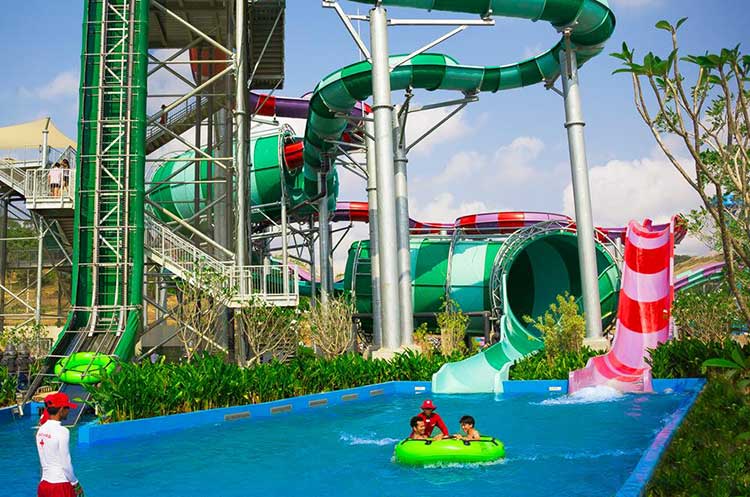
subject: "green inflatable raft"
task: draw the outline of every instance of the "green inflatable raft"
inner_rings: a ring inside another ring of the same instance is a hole
[[[444,463],[483,463],[492,462],[505,457],[505,451],[503,443],[492,437],[482,437],[478,440],[466,441],[457,439],[427,440],[406,439],[398,443],[394,450],[395,461],[408,465],[424,465]]]

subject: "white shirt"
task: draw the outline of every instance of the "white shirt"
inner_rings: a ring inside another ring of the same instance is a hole
[[[36,436],[36,440],[39,458],[42,469],[42,480],[52,483],[60,483],[69,482],[74,485],[78,482],[73,470],[69,448],[69,432],[67,428],[61,425],[61,421],[49,420],[38,429]]]
[[[51,168],[48,173],[49,181],[52,184],[60,184],[63,174],[63,173],[62,169],[58,168]]]

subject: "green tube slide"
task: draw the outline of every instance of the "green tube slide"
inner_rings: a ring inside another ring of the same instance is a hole
[[[499,240],[458,240],[452,243],[450,238],[411,238],[414,312],[438,312],[446,295],[459,304],[463,312],[489,311],[494,309],[493,292],[501,292],[500,326],[501,340],[486,350],[464,361],[443,366],[432,381],[435,392],[451,393],[468,392],[493,392],[500,388],[502,379],[507,379],[507,368],[516,360],[541,348],[543,344],[537,331],[523,320],[524,316],[537,317],[545,312],[558,294],[568,292],[577,298],[581,297],[581,289],[576,234],[563,230],[543,232],[524,241],[498,261],[497,256],[504,242]],[[354,293],[358,313],[372,313],[372,304],[369,241],[360,241],[353,244],[349,251],[344,284],[346,289]],[[611,255],[601,244],[597,244],[597,258],[603,322],[606,327],[615,317],[619,284],[619,272]],[[476,334],[483,332],[482,319],[471,319],[469,332]],[[500,286],[493,289],[492,276],[499,268],[504,276]],[[425,320],[430,327],[434,326],[434,320]]]
[[[283,133],[260,137],[251,140],[250,152],[251,156],[251,206],[269,205],[260,212],[256,211],[252,218],[252,222],[262,222],[267,220],[266,216],[276,219],[280,218],[280,206],[267,204],[278,203],[282,196],[282,181],[289,197],[289,206],[294,209],[295,217],[310,215],[318,211],[313,206],[305,203],[312,197],[304,192],[301,170],[289,171],[284,161],[283,149],[285,141],[291,135]],[[156,170],[151,180],[154,186],[149,196],[150,200],[182,219],[189,219],[195,214],[195,186],[189,182],[195,181],[195,152],[191,150],[183,153],[166,162]],[[339,183],[337,171],[333,168],[327,176],[327,189],[329,209],[334,211],[338,194]],[[200,209],[206,206],[206,199],[214,197],[209,192],[210,184],[202,183],[200,191]],[[200,180],[209,179],[208,163],[200,161]],[[171,221],[170,216],[156,209],[153,213],[164,222]]]
[[[433,377],[433,391],[440,393],[502,392],[502,381],[508,380],[508,370],[513,363],[524,356],[543,348],[543,342],[538,331],[531,325],[525,323],[524,316],[536,317],[544,314],[557,295],[567,292],[581,301],[580,269],[578,260],[577,235],[569,232],[552,232],[529,238],[500,261],[502,280],[500,287],[502,299],[500,326],[501,338],[499,342],[479,353],[463,361],[444,365]],[[616,315],[620,275],[616,264],[609,253],[597,243],[597,260],[602,318],[605,327],[611,323]]]
[[[391,56],[391,85],[393,91],[409,87],[431,90],[453,90],[469,93],[507,90],[553,80],[560,74],[559,55],[564,46],[564,39],[549,50],[537,56],[515,64],[485,67],[461,65],[448,56],[436,54],[421,54],[405,62],[405,56]],[[612,35],[615,25],[615,17],[604,0],[383,0],[384,5],[512,17],[548,21],[557,29],[570,28],[570,40],[580,66],[602,51],[604,42]],[[348,122],[341,114],[350,113],[357,101],[364,101],[372,95],[372,68],[370,62],[364,61],[346,67],[329,75],[318,84],[311,99],[305,138],[304,158],[305,190],[310,195],[315,193],[318,173],[324,157],[334,147],[325,140],[339,140]],[[371,0],[354,0],[372,4]]]

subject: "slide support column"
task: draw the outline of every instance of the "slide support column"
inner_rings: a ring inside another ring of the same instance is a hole
[[[377,174],[378,242],[380,269],[380,291],[381,295],[383,347],[389,350],[396,350],[400,345],[400,328],[397,245],[397,218],[396,214],[392,118],[390,71],[389,67],[386,10],[379,5],[370,10],[370,21],[372,60],[373,104]]]
[[[395,188],[397,215],[398,263],[401,336],[401,347],[407,347],[413,345],[413,308],[410,241],[407,170],[408,160],[404,144],[404,138],[405,128],[400,121],[397,113],[393,111],[393,121],[395,146],[394,150],[395,180]]]
[[[378,215],[376,178],[377,172],[374,136],[374,122],[368,119],[365,123],[365,131],[367,170],[368,175],[367,184],[367,190],[369,217],[370,254],[371,268],[372,296],[373,330],[373,338],[375,350],[382,346],[382,329],[381,325],[382,313],[380,289],[380,271],[378,243]]]
[[[566,50],[560,51],[560,62],[566,117],[565,125],[568,137],[576,220],[579,261],[581,273],[584,308],[586,323],[586,339],[602,339],[602,328],[594,229],[584,134],[584,123],[581,101],[576,54],[570,45],[569,34],[566,34]]]

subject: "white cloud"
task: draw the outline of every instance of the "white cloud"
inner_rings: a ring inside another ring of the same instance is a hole
[[[668,222],[673,215],[685,213],[698,206],[700,202],[699,197],[665,158],[655,151],[653,156],[631,161],[613,160],[602,166],[591,168],[589,173],[592,196],[592,205],[594,220],[597,225],[606,227],[623,226],[633,219],[641,223],[646,217],[657,223]],[[679,249],[681,253],[704,254],[709,250],[698,241],[688,237]],[[563,193],[563,213],[574,217],[572,185],[568,184]]]
[[[411,150],[410,154],[427,154],[431,152],[435,145],[453,141],[466,135],[473,129],[466,119],[462,111],[452,117],[418,144]],[[439,108],[410,114],[407,120],[407,144],[413,143],[416,140],[442,119],[446,117],[452,110],[447,108]]]
[[[449,183],[458,180],[467,180],[475,182],[480,173],[494,183],[496,178],[501,178],[504,185],[518,185],[526,183],[537,175],[538,171],[534,166],[534,161],[538,159],[545,147],[544,143],[537,137],[522,136],[515,139],[509,144],[501,146],[490,156],[484,155],[476,151],[459,152],[450,159],[445,168],[435,180],[439,183]]]
[[[79,75],[77,71],[73,70],[69,70],[58,74],[49,82],[39,87],[31,89],[24,87],[20,88],[20,94],[24,96],[36,98],[44,100],[56,100],[74,97],[78,94],[79,84]]]
[[[452,223],[459,217],[472,214],[487,212],[491,210],[501,210],[499,209],[491,209],[484,201],[471,201],[457,202],[453,194],[447,192],[443,192],[438,194],[424,205],[410,199],[410,209],[411,217],[422,222]]]

